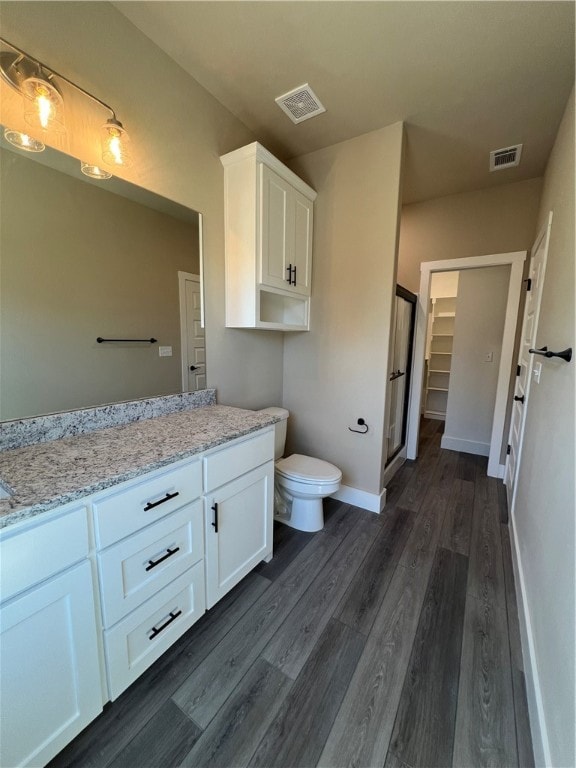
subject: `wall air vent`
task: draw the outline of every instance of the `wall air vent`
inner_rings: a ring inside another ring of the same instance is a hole
[[[308,84],[304,84],[276,98],[275,101],[280,107],[290,118],[296,124],[327,111]]]
[[[489,171],[493,171],[519,166],[523,144],[519,144],[496,150],[490,152]]]

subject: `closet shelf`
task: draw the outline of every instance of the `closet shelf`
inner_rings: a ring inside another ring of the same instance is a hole
[[[432,333],[432,337],[447,337],[452,338],[454,334],[450,333]]]
[[[448,388],[447,388],[428,386],[428,391],[435,391],[444,392],[448,392]]]

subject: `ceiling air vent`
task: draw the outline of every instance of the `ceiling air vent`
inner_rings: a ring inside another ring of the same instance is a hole
[[[489,167],[490,171],[494,171],[512,167],[518,166],[520,161],[523,144],[518,144],[506,148],[495,150],[490,152],[490,160]]]
[[[290,118],[296,124],[327,111],[308,84],[304,84],[276,98],[275,101]]]

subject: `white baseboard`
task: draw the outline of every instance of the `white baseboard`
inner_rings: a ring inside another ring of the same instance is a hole
[[[489,457],[490,452],[490,444],[481,442],[452,437],[444,434],[441,440],[441,448]]]
[[[538,766],[550,766],[552,763],[539,679],[529,607],[528,608],[524,575],[516,533],[514,521],[511,516],[509,522],[512,559],[515,587],[517,598],[519,623],[527,700],[535,763]]]
[[[505,476],[505,472],[506,466],[505,464],[500,464],[498,468],[498,478],[503,480]]]
[[[339,491],[332,495],[332,498],[348,503],[371,512],[380,513],[384,507],[386,502],[386,489],[384,488],[380,494],[374,494],[345,485],[341,485]]]

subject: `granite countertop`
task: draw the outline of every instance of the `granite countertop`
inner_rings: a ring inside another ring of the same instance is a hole
[[[171,463],[210,449],[274,423],[278,419],[270,414],[219,405],[213,405],[99,430],[94,432],[0,452],[0,481],[11,495],[9,499],[0,499],[0,528],[34,516]]]

